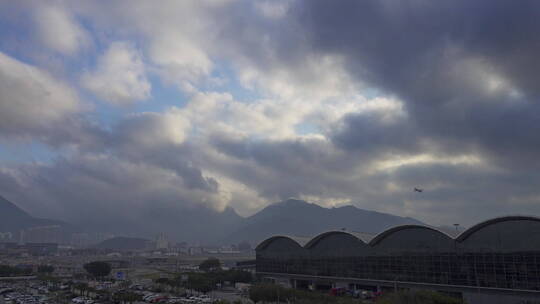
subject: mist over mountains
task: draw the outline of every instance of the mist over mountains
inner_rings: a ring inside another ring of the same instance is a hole
[[[127,219],[118,214],[118,221],[111,223],[100,223],[98,218],[95,225],[86,225],[82,227],[75,223],[67,224],[61,221],[35,218],[4,198],[0,197],[0,232],[10,232],[15,233],[20,230],[38,226],[59,225],[66,231],[107,232],[119,235],[134,237],[153,238],[160,233],[165,233],[171,241],[183,241],[202,244],[229,244],[247,241],[254,245],[264,239],[272,235],[279,234],[302,236],[312,236],[325,231],[345,229],[349,231],[354,231],[375,234],[393,226],[405,224],[424,224],[419,221],[411,218],[360,209],[353,206],[346,206],[334,208],[326,208],[300,200],[291,199],[270,205],[253,215],[245,218],[238,215],[233,208],[228,208],[221,212],[206,207],[188,208],[175,212],[158,209],[148,212],[145,216],[133,219]]]
[[[5,197],[0,196],[0,232],[10,232],[15,233],[22,229],[25,229],[33,227],[58,225],[65,228],[67,230],[71,230],[74,228],[72,226],[64,222],[57,220],[46,219],[38,218],[32,216],[23,210],[4,198]]]

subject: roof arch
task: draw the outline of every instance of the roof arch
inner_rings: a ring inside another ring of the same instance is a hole
[[[499,217],[487,220],[477,224],[462,232],[456,239],[456,241],[461,242],[465,241],[472,235],[486,227],[496,224],[511,221],[533,221],[540,222],[540,218],[532,216],[514,215],[510,215],[512,216],[507,216]]]
[[[357,234],[345,231],[329,231],[320,234],[313,238],[304,246],[306,249],[310,249],[316,245],[321,241],[328,237],[341,234],[354,237],[356,239],[360,242],[366,245],[368,244],[358,235]]]
[[[373,238],[369,243],[370,246],[375,246],[388,237],[396,233],[404,230],[413,229],[423,229],[435,232],[443,236],[449,240],[453,240],[453,238],[449,235],[442,231],[432,227],[420,225],[416,225],[413,224],[409,225],[402,225],[393,227],[386,230],[380,233]]]
[[[292,236],[281,235],[277,235],[266,239],[260,243],[259,244],[255,249],[257,251],[263,250],[266,248],[273,242],[280,239],[285,239],[290,241],[296,244],[299,248],[303,248],[303,246],[305,243],[305,239],[301,238],[292,237]]]

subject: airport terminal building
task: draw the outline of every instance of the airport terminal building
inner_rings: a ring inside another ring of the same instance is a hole
[[[276,281],[296,288],[319,287],[338,287],[385,290],[400,289],[432,289],[462,297],[469,303],[520,303],[525,300],[540,300],[540,218],[521,216],[509,216],[493,219],[477,224],[454,238],[436,229],[427,226],[409,225],[394,227],[371,238],[365,235],[342,231],[327,232],[310,239],[302,239],[283,236],[274,236],[260,243],[256,249],[256,270],[259,277]]]

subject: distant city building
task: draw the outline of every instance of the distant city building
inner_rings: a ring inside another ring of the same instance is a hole
[[[45,256],[56,255],[58,251],[58,244],[54,243],[27,243],[22,245],[14,242],[10,242],[8,243],[0,243],[0,252],[7,254],[22,256]]]
[[[240,252],[235,245],[231,246],[223,246],[218,249],[218,253],[223,254],[239,254]]]
[[[157,236],[156,241],[156,249],[168,249],[169,247],[169,242],[165,234],[166,233],[161,233]]]
[[[10,241],[13,239],[13,235],[12,232],[0,232],[0,240],[1,242]]]
[[[56,243],[27,243],[22,247],[27,250],[29,254],[38,256],[39,255],[53,255],[57,253],[58,249],[58,244]]]
[[[94,233],[73,233],[71,236],[71,244],[77,247],[81,248],[91,246],[99,243],[108,239],[114,238],[116,236],[113,234],[109,233],[105,233],[97,232],[99,233],[92,232]]]
[[[58,225],[50,225],[44,226],[33,227],[25,229],[23,233],[21,238],[23,243],[62,243],[64,238],[63,231],[62,227]]]
[[[203,253],[203,248],[201,247],[189,247],[188,252],[189,255],[198,255]]]

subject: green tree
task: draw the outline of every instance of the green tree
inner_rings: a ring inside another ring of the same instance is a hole
[[[124,292],[120,293],[116,293],[113,295],[113,299],[114,301],[118,301],[122,303],[131,303],[142,300],[142,296],[138,294],[131,292]]]
[[[20,271],[16,268],[8,265],[0,265],[0,276],[13,276],[18,274],[19,272]]]
[[[53,266],[49,265],[39,265],[37,269],[37,272],[43,274],[50,274],[54,272],[55,268]]]
[[[32,269],[30,268],[20,268],[7,265],[0,265],[0,276],[19,276],[28,275],[32,273]]]
[[[215,285],[213,280],[207,276],[203,274],[195,273],[191,273],[193,274],[189,274],[188,280],[187,282],[188,288],[201,292],[206,293],[214,289]]]
[[[377,301],[378,304],[463,304],[464,302],[460,299],[455,298],[451,297],[438,293],[434,291],[406,291],[402,292],[399,292],[387,294]]]
[[[208,258],[199,265],[199,269],[206,272],[213,271],[217,271],[221,269],[221,263],[219,259],[215,258]]]
[[[86,271],[94,277],[97,278],[101,278],[109,275],[112,269],[111,268],[110,264],[100,261],[94,261],[96,262],[92,262],[85,264],[83,266]]]
[[[89,287],[87,283],[77,283],[73,285],[73,289],[77,291],[78,291],[79,295],[84,296],[85,294],[89,289]]]
[[[261,302],[266,302],[289,301],[295,299],[295,290],[287,289],[283,287],[278,285],[268,284],[262,284],[260,285],[256,285],[251,287],[249,293],[249,297],[252,301],[256,303]]]

